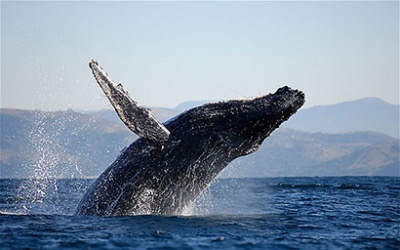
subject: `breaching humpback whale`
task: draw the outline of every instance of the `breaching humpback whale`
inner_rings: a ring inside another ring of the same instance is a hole
[[[116,85],[95,60],[89,63],[96,80],[126,126],[140,137],[124,150],[117,158],[98,178],[90,187],[81,200],[76,211],[76,215],[99,215],[103,216],[148,214],[169,215],[181,214],[184,209],[195,201],[198,196],[227,165],[234,159],[251,153],[257,150],[263,141],[267,137],[302,106],[305,101],[304,94],[300,91],[285,87],[279,88],[275,93],[248,100],[236,100],[206,104],[186,111],[169,120],[163,124],[153,117],[150,110],[139,106],[123,88],[121,84]]]

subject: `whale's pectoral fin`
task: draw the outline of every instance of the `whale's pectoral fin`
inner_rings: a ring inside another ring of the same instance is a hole
[[[89,64],[90,67],[96,80],[112,105],[120,118],[129,129],[138,135],[154,141],[162,142],[168,139],[170,132],[163,124],[156,119],[154,117],[149,109],[141,107],[129,96],[127,91],[125,91],[121,83],[117,85],[109,78],[107,73],[99,66],[97,62],[92,60]]]

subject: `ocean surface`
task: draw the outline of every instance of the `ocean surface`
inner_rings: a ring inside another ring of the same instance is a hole
[[[386,177],[326,177],[322,178],[270,178],[248,179],[218,179],[211,186],[183,216],[154,216],[150,215],[114,217],[82,216],[72,216],[80,198],[93,180],[83,179],[52,179],[30,180],[6,179],[0,180],[0,249],[7,249],[400,249],[400,178]]]

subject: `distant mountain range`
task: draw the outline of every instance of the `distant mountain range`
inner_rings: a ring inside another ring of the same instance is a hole
[[[240,158],[233,162],[221,176],[226,177],[263,177],[286,176],[327,176],[360,175],[378,175],[399,176],[399,141],[398,137],[399,117],[399,106],[391,105],[377,99],[363,99],[358,101],[323,107],[316,107],[302,110],[269,137],[257,152],[249,156]],[[71,111],[48,112],[7,109],[0,109],[1,132],[0,178],[21,178],[34,177],[39,178],[56,177],[61,178],[98,176],[116,157],[120,151],[138,138],[126,128],[112,110],[101,111],[84,114]],[[157,118],[164,121],[181,112],[177,109],[153,108],[153,112]]]
[[[284,127],[296,129],[311,132],[336,133],[345,133],[359,131],[371,131],[383,133],[391,136],[395,138],[399,138],[399,125],[400,119],[399,114],[399,105],[394,105],[377,98],[365,98],[356,101],[339,103],[339,104],[327,106],[318,106],[301,110],[286,123],[285,122]]]
[[[253,154],[239,159],[231,164],[235,167],[229,169],[223,175],[228,177],[243,176],[253,177],[260,176],[372,176],[378,175],[381,176],[399,176],[399,140],[380,133],[372,132],[357,132],[342,134],[334,134],[312,133],[288,129],[279,129],[266,139],[261,148]]]

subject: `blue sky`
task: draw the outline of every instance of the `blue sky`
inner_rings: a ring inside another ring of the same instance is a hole
[[[281,86],[286,85],[303,90],[306,94],[307,102],[306,106],[325,105],[367,97],[379,97],[390,103],[399,104],[399,2],[305,2],[108,2],[7,2],[1,1],[1,108],[8,108],[57,110],[70,108],[84,110],[112,108],[92,77],[88,64],[91,59],[96,59],[116,82],[121,82],[135,100],[145,106],[173,107],[185,101],[198,100],[222,100],[254,97],[273,92]]]

